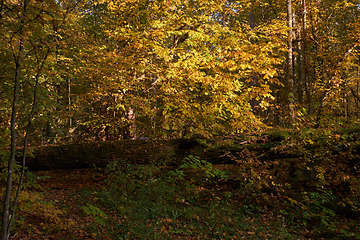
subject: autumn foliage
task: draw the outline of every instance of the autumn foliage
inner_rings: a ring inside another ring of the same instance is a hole
[[[278,1],[264,0],[190,0],[186,1],[176,0],[70,0],[0,0],[0,169],[18,170],[22,166],[14,161],[21,153],[15,152],[28,146],[32,155],[32,147],[66,144],[95,144],[100,141],[145,140],[167,141],[177,139],[219,139],[242,134],[261,134],[266,130],[284,132],[298,131],[298,137],[286,139],[293,142],[271,148],[299,152],[305,155],[289,163],[283,174],[292,167],[301,169],[294,175],[301,178],[308,167],[318,181],[323,175],[330,178],[315,188],[327,185],[337,177],[328,175],[346,171],[340,160],[348,161],[357,155],[357,139],[343,134],[344,129],[356,129],[359,123],[360,97],[360,4],[358,0],[319,0],[315,1],[297,0]],[[324,162],[314,162],[308,146],[335,147],[317,157]],[[247,170],[256,169],[259,161],[250,162]],[[22,198],[31,202],[39,196],[30,194]],[[317,141],[315,135],[320,132],[327,140]],[[84,209],[90,213],[97,210],[92,204]]]

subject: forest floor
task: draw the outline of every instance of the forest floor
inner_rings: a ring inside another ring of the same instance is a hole
[[[154,216],[147,216],[151,209],[146,209],[143,219],[144,223],[137,223],[142,215],[129,217],[129,222],[123,224],[127,227],[122,231],[121,226],[107,226],[127,220],[125,215],[121,221],[118,213],[98,198],[97,193],[109,188],[111,186],[107,183],[108,174],[91,169],[77,169],[75,170],[59,170],[38,172],[31,177],[40,179],[34,187],[30,187],[21,195],[20,210],[13,232],[13,239],[117,239],[360,239],[359,221],[344,217],[332,216],[332,222],[326,223],[331,218],[317,209],[309,210],[304,209],[290,210],[293,206],[288,198],[284,196],[258,192],[241,194],[235,183],[211,184],[204,184],[207,186],[193,186],[191,190],[203,192],[203,196],[198,197],[202,202],[196,204],[202,205],[203,210],[188,209],[192,199],[180,198],[169,204],[177,204],[179,205],[170,207],[182,217],[160,212],[169,207],[164,204],[158,214],[159,219],[154,222]],[[314,214],[314,219],[304,219],[302,211],[309,211],[309,215]],[[326,222],[319,222],[316,215],[323,216]],[[135,215],[139,214],[136,209],[132,209],[128,212]],[[149,204],[146,199],[140,199],[145,205]],[[134,224],[134,232],[131,232],[130,224]],[[150,233],[151,225],[154,225],[152,230],[159,233]],[[344,238],[344,231],[348,237]],[[214,228],[219,228],[215,233]],[[207,213],[214,216],[206,216]],[[238,212],[233,210],[238,208]]]
[[[208,154],[202,158],[214,159],[215,154],[220,161],[212,164],[197,156],[189,155],[176,165],[159,163],[137,164],[137,159],[127,159],[127,163],[114,161],[105,168],[63,169],[44,171],[29,172],[19,202],[18,214],[12,230],[12,239],[219,239],[360,239],[359,184],[359,139],[357,134],[341,135],[333,133],[326,135],[314,133],[294,142],[294,137],[262,136],[247,142],[237,137],[227,138],[215,147],[207,148]]]
[[[105,225],[105,218],[118,218],[115,213],[104,204],[100,203],[102,210],[94,205],[99,202],[95,193],[110,187],[106,182],[108,174],[91,169],[77,169],[73,170],[58,170],[38,172],[31,177],[39,179],[34,187],[29,186],[20,199],[20,211],[11,239],[100,239],[148,239],[277,239],[281,238],[288,239],[304,239],[309,234],[305,228],[300,232],[287,233],[288,227],[280,213],[284,199],[278,196],[263,196],[259,200],[260,194],[253,200],[245,198],[255,198],[254,194],[246,196],[238,193],[230,197],[231,193],[236,191],[231,184],[211,184],[206,187],[202,186],[193,186],[193,191],[204,192],[203,201],[199,204],[204,206],[204,210],[199,212],[195,209],[190,210],[192,215],[184,214],[184,222],[161,216],[161,226],[157,226],[158,234],[140,233],[128,233],[129,237],[122,231],[112,233],[111,227]],[[175,203],[181,205],[176,207],[179,211],[191,204],[184,198]],[[233,215],[225,209],[240,207],[242,204],[241,216],[237,213]],[[210,222],[205,222],[207,218],[206,214],[213,211],[217,217]],[[211,233],[210,230],[217,226],[223,229],[217,233]],[[183,229],[190,221],[193,225],[188,229]],[[85,206],[91,206],[95,209],[87,211]],[[138,226],[145,229],[150,226]],[[232,201],[225,204],[221,201]],[[227,194],[230,196],[223,196],[222,192]],[[235,228],[230,230],[229,226]],[[179,228],[178,232],[173,230]],[[254,200],[253,204],[249,203]]]
[[[81,195],[83,190],[91,190],[95,191],[107,186],[104,182],[106,175],[104,172],[99,172],[93,169],[71,169],[69,170],[57,170],[36,172],[31,175],[31,182],[23,193],[24,196],[20,197],[20,210],[17,222],[13,230],[12,239],[96,239],[92,231],[88,231],[89,226],[95,221],[91,216],[85,215],[82,209],[84,205]]]

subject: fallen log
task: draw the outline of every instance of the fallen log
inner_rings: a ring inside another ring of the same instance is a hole
[[[172,166],[181,164],[182,160],[189,155],[196,155],[213,164],[233,164],[237,163],[236,158],[250,157],[248,156],[238,156],[243,154],[243,150],[248,148],[248,146],[261,146],[269,142],[273,142],[277,143],[277,140],[269,140],[267,136],[246,138],[235,136],[229,138],[231,142],[230,146],[226,143],[227,138],[211,139],[213,140],[196,138],[190,139],[158,140],[128,140],[75,143],[51,146],[46,146],[34,147],[28,154],[26,161],[27,168],[31,171],[36,171],[62,169],[73,169],[97,167],[102,168],[112,162],[118,161],[124,164],[147,164],[152,163]],[[251,150],[251,155],[260,155],[265,150],[257,147]]]
[[[177,164],[176,162],[188,155],[193,153],[195,149],[199,150],[192,140],[181,139],[165,141],[167,140],[123,140],[123,141],[74,143],[70,144],[54,146],[43,146],[31,149],[26,159],[26,166],[31,171],[36,171],[60,169],[68,169],[89,168],[96,167],[103,168],[111,162],[118,161],[124,164],[145,164],[154,163],[172,165]]]

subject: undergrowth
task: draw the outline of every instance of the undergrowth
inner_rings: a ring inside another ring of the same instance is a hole
[[[184,164],[176,168],[165,171],[163,167],[149,166],[135,166],[129,165],[121,167],[115,171],[111,168],[111,175],[109,179],[109,188],[94,192],[84,192],[85,199],[97,199],[91,205],[84,206],[84,213],[95,217],[97,224],[93,226],[95,231],[100,225],[114,239],[223,239],[235,239],[240,236],[250,239],[265,239],[274,234],[269,230],[275,227],[262,224],[262,208],[249,205],[239,205],[239,200],[244,197],[239,191],[232,192],[216,190],[216,181],[226,180],[226,173],[213,168],[210,164],[195,157],[188,157]],[[274,226],[280,230],[282,226],[281,221]],[[282,235],[282,231],[278,231],[278,236]]]
[[[108,181],[109,187],[98,191],[83,191],[84,202],[92,199],[91,204],[84,205],[84,214],[94,217],[95,223],[90,230],[99,232],[100,228],[112,239],[279,239],[303,239],[315,237],[331,239],[356,239],[358,235],[351,230],[359,231],[359,228],[351,229],[335,223],[340,219],[334,212],[325,206],[337,197],[330,191],[318,191],[301,193],[303,200],[296,200],[290,197],[278,195],[269,195],[256,188],[251,192],[249,185],[229,179],[226,172],[218,169],[197,157],[189,156],[182,165],[175,167],[120,165],[116,164],[108,167],[107,171],[110,175]]]
[[[255,137],[245,145],[243,139],[234,138],[218,147],[222,152],[221,157],[229,157],[234,163],[228,168],[214,165],[197,156],[188,156],[176,166],[167,166],[166,162],[143,165],[121,161],[113,161],[104,169],[96,169],[106,177],[102,188],[84,188],[76,199],[80,218],[90,220],[77,228],[82,235],[94,239],[278,239],[360,239],[360,205],[358,200],[360,196],[359,179],[359,133],[358,128],[332,131],[317,130],[291,131]],[[47,236],[46,233],[62,232],[71,232],[76,224],[73,220],[64,221],[64,216],[69,216],[69,209],[45,201],[46,189],[41,189],[41,182],[49,178],[32,173],[28,175],[27,181],[24,185],[28,190],[24,192],[20,200],[20,219],[16,226],[21,229],[24,224],[33,232]],[[43,227],[26,224],[29,218],[36,215]],[[68,199],[63,199],[63,204],[67,204]],[[77,239],[73,236],[66,236],[70,239]],[[79,174],[78,178],[85,178]]]

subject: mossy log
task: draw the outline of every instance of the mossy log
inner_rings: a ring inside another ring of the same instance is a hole
[[[191,153],[197,148],[194,144],[190,144],[189,140],[181,139],[183,140],[173,140],[169,141],[161,140],[130,140],[107,142],[97,142],[77,143],[54,146],[44,146],[33,148],[26,158],[26,166],[31,171],[35,171],[61,169],[72,169],[97,167],[102,168],[111,162],[116,161],[126,164],[142,164],[155,163],[171,165],[178,164],[175,162]]]
[[[44,146],[33,148],[29,153],[26,159],[26,166],[31,171],[35,171],[61,169],[72,169],[97,167],[102,168],[111,162],[118,161],[124,164],[146,164],[151,163],[171,165],[180,165],[182,160],[189,155],[196,155],[213,164],[229,164],[236,163],[233,157],[238,155],[238,153],[243,151],[244,147],[248,148],[254,145],[259,146],[265,145],[270,142],[278,143],[277,141],[271,140],[266,136],[246,138],[234,136],[233,137],[221,139],[200,139],[196,138],[190,139],[160,140],[137,140],[105,141],[67,144],[54,146]],[[255,156],[265,151],[263,148],[257,147],[251,150]],[[225,154],[230,152],[231,154]]]
[[[43,146],[35,148],[29,153],[26,161],[26,165],[30,171],[61,169],[70,169],[96,167],[104,167],[111,162],[116,161],[126,164],[146,164],[151,163],[167,165],[180,165],[182,160],[189,155],[195,155],[213,164],[243,164],[246,159],[255,159],[270,166],[277,160],[286,159],[293,159],[295,162],[304,155],[305,150],[308,154],[317,152],[321,149],[327,148],[336,162],[341,161],[346,156],[346,164],[353,166],[358,164],[358,157],[360,153],[360,148],[357,142],[349,144],[343,149],[337,146],[317,145],[312,144],[308,146],[304,145],[299,146],[288,140],[288,136],[277,134],[264,134],[260,135],[236,135],[213,139],[186,139],[164,140],[137,140],[105,141],[80,143],[76,143],[54,146]],[[340,150],[342,154],[338,153]]]

